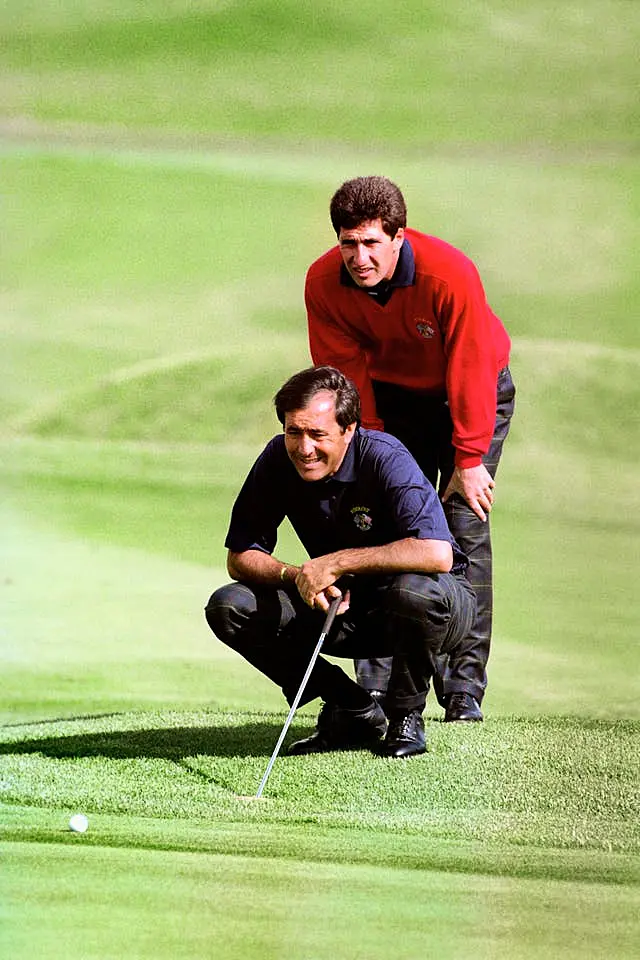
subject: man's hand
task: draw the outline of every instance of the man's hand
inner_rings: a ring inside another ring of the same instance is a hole
[[[450,481],[441,500],[445,502],[456,493],[461,495],[481,521],[485,522],[494,502],[494,494],[495,482],[483,464],[468,468],[455,468]]]
[[[335,584],[338,575],[334,568],[331,555],[326,555],[306,561],[300,569],[295,579],[295,583],[301,597],[308,606],[327,612],[332,599],[343,594]],[[344,592],[343,601],[338,608],[337,615],[342,615],[349,607],[350,594],[348,590]]]

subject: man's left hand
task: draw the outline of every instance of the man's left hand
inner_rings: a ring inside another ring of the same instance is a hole
[[[485,522],[493,506],[495,482],[483,464],[468,468],[461,468],[455,467],[452,477],[442,497],[442,501],[446,502],[450,497],[457,493],[465,500],[481,521]]]

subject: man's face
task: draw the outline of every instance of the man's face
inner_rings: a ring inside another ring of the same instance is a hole
[[[393,239],[383,231],[381,219],[373,221],[366,221],[352,229],[341,228],[338,237],[341,255],[346,268],[357,285],[361,287],[372,287],[383,280],[392,278],[404,238],[404,229],[400,228]]]
[[[306,481],[316,481],[332,476],[340,467],[353,436],[356,424],[352,424],[343,431],[337,422],[335,416],[335,397],[331,391],[321,391],[313,397],[305,408],[285,414],[284,434],[287,453],[301,478]]]

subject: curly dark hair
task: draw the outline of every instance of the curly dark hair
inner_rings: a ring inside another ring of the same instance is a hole
[[[334,367],[328,366],[318,366],[304,369],[287,380],[274,397],[274,403],[278,419],[284,427],[285,414],[305,408],[317,393],[327,390],[335,394],[335,411],[336,421],[343,431],[355,422],[359,424],[361,415],[360,398],[355,384]]]
[[[379,176],[369,176],[352,179],[343,183],[333,196],[330,203],[330,215],[334,230],[338,236],[341,228],[352,229],[367,221],[381,220],[384,232],[393,238],[399,229],[406,227],[407,215],[405,200],[399,188],[387,178]]]

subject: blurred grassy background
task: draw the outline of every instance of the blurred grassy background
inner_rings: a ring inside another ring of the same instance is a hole
[[[158,703],[282,706],[278,692],[210,639],[199,612],[209,592],[225,578],[223,540],[233,496],[260,446],[277,428],[269,400],[285,377],[308,363],[302,293],[305,267],[333,241],[327,213],[329,197],[341,180],[363,173],[385,173],[406,193],[411,224],[462,247],[479,265],[490,301],[513,335],[518,410],[501,468],[494,522],[497,600],[488,712],[637,716],[638,432],[638,110],[635,77],[640,24],[635,5],[624,2],[411,2],[367,14],[351,3],[163,1],[145,9],[135,1],[38,3],[11,1],[2,8],[2,176],[5,192],[0,385],[5,571],[2,585],[5,716],[26,718]],[[295,560],[300,551],[286,531],[279,552]]]

